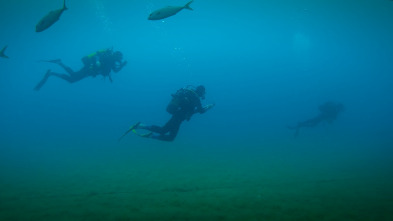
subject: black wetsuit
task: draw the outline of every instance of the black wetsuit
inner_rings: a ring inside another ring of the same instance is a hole
[[[154,135],[150,138],[166,141],[173,141],[177,135],[181,124],[185,120],[189,121],[193,114],[198,113],[202,113],[206,112],[206,109],[202,107],[200,99],[198,95],[193,90],[185,89],[179,89],[184,91],[179,95],[171,95],[174,96],[179,96],[175,99],[179,99],[178,107],[177,110],[172,113],[172,116],[168,122],[162,127],[154,125],[143,128],[155,133],[158,133],[158,135]]]
[[[79,71],[74,71],[69,67],[64,64],[59,60],[49,61],[52,63],[58,64],[60,66],[68,73],[66,74],[62,74],[53,72],[49,70],[40,82],[36,85],[35,90],[39,90],[46,82],[49,77],[52,76],[58,77],[70,83],[74,83],[83,79],[87,77],[96,77],[97,75],[101,75],[105,77],[109,77],[109,79],[112,83],[112,79],[110,75],[112,69],[116,73],[121,70],[125,63],[118,61],[113,58],[110,53],[102,53],[98,55],[91,58],[85,57],[81,59],[84,65]],[[100,62],[97,65],[97,60]]]
[[[60,74],[52,72],[51,71],[51,75],[56,76],[65,80],[71,83],[73,83],[79,81],[84,78],[89,77],[96,77],[97,75],[101,75],[105,77],[109,77],[110,81],[112,81],[110,74],[112,70],[116,72],[120,71],[119,65],[117,65],[115,60],[109,55],[102,55],[97,58],[95,58],[99,60],[99,65],[96,65],[96,60],[94,59],[91,63],[85,64],[83,68],[76,72],[75,72],[69,67],[60,62],[61,63],[57,63],[69,74]]]

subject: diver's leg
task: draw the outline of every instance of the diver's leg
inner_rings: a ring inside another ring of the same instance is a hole
[[[173,141],[176,137],[180,128],[180,126],[182,122],[183,121],[180,121],[176,122],[176,124],[173,124],[168,133],[169,134],[165,134],[160,137],[161,140],[168,141]]]
[[[178,116],[174,115],[163,127],[157,126],[156,125],[146,126],[141,124],[135,129],[143,129],[151,131],[153,133],[146,134],[142,136],[144,137],[161,140],[164,141],[173,141],[176,136],[181,124],[183,120]]]
[[[318,116],[313,118],[302,122],[299,122],[297,126],[298,128],[303,127],[314,127],[318,125],[323,119],[324,118],[320,115]]]
[[[169,129],[173,123],[175,119],[173,115],[170,120],[163,126],[151,125],[138,124],[136,128],[134,129],[139,129],[148,130],[155,133],[164,134],[168,132],[169,130]]]
[[[83,73],[85,72],[78,71],[79,72],[74,72],[72,75],[62,74],[51,72],[51,74],[49,75],[55,76],[64,80],[70,83],[74,83],[86,77],[87,76]]]
[[[320,115],[318,116],[313,118],[305,121],[300,122],[295,126],[294,127],[288,126],[289,129],[294,129],[295,131],[294,137],[295,136],[296,138],[299,134],[300,130],[300,128],[305,127],[314,127],[318,125],[323,119],[324,118]]]
[[[67,66],[63,63],[62,63],[61,59],[56,59],[52,60],[45,60],[45,62],[53,63],[58,65],[64,69],[67,73],[71,75],[75,73],[71,68]]]
[[[181,124],[183,120],[184,119],[178,116],[174,115],[173,115],[171,119],[161,128],[160,127],[161,133],[157,136],[153,135],[151,138],[160,140],[165,141],[173,141],[177,135],[178,132]]]
[[[69,75],[56,73],[52,73],[51,75],[62,79],[70,83],[72,83],[76,81]]]
[[[171,129],[172,125],[175,124],[176,120],[176,117],[174,116],[172,116],[170,120],[163,126],[162,127],[160,126],[153,125],[149,126],[141,125],[138,126],[138,129],[145,129],[155,133],[163,134],[168,133]]]
[[[69,67],[64,64],[60,59],[57,59],[50,62],[57,64],[65,70],[69,75],[73,75],[75,72]]]
[[[147,130],[151,132],[157,133],[161,134],[162,132],[162,128],[161,126],[153,125],[148,125],[150,126],[142,124],[139,125],[133,129],[138,129]]]
[[[151,138],[160,136],[162,131],[162,127],[154,125],[146,126],[148,125],[141,124],[139,121],[138,123],[132,126],[126,133],[127,133],[130,131],[132,131],[139,136],[146,138]],[[147,130],[150,132],[143,134],[139,133],[134,130],[137,129]],[[158,135],[153,135],[153,133],[160,134]],[[121,139],[124,135],[120,138]]]

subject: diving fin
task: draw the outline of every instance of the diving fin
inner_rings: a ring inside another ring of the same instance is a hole
[[[51,70],[48,70],[41,81],[36,85],[34,89],[35,91],[39,91],[43,85],[44,85],[51,74]]]
[[[132,131],[132,132],[137,135],[141,137],[148,138],[150,138],[151,137],[153,133],[152,132],[148,132],[143,134],[138,133],[134,128]]]
[[[119,141],[121,141],[123,138],[124,137],[130,132],[134,130],[139,126],[141,122],[137,122],[137,123],[131,126],[118,140]]]

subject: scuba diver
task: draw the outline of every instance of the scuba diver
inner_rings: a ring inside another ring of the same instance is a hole
[[[126,61],[122,61],[123,57],[122,53],[118,51],[113,52],[113,49],[104,49],[86,56],[81,59],[84,65],[80,70],[75,72],[69,67],[62,63],[61,59],[51,60],[47,60],[43,61],[52,63],[57,64],[65,70],[69,74],[61,74],[53,72],[50,70],[47,71],[42,80],[38,83],[34,89],[37,91],[44,85],[49,77],[52,76],[58,77],[70,83],[74,83],[83,79],[90,76],[95,77],[98,75],[102,75],[104,77],[108,77],[111,82],[113,81],[111,77],[111,71],[116,73],[120,71],[127,63]]]
[[[316,117],[300,122],[295,126],[288,126],[289,129],[294,129],[295,131],[295,137],[297,137],[299,133],[300,128],[305,127],[314,127],[318,125],[320,123],[324,121],[330,123],[332,123],[337,118],[338,114],[344,110],[344,105],[340,103],[328,102],[325,103],[319,106],[319,109],[320,113]]]
[[[201,85],[197,87],[188,86],[184,88],[179,89],[176,93],[171,95],[172,99],[168,105],[166,111],[172,115],[172,116],[168,122],[163,126],[158,126],[152,125],[150,126],[144,125],[139,122],[132,126],[119,139],[120,140],[131,131],[138,135],[142,137],[156,139],[164,141],[173,141],[177,135],[181,124],[185,120],[189,121],[194,113],[198,113],[202,114],[216,105],[210,104],[202,107],[201,100],[205,98],[205,87]],[[143,134],[141,134],[136,131],[137,129],[147,130],[150,132]]]

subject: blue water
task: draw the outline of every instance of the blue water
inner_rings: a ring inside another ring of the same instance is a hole
[[[41,33],[35,33],[35,24],[51,10],[62,8],[62,0],[8,1],[2,0],[0,6],[1,47],[8,45],[6,52],[10,59],[0,59],[0,209],[0,219],[11,220],[117,220],[305,220],[363,219],[390,220],[393,192],[389,187],[392,182],[393,112],[393,42],[393,2],[387,0],[301,1],[241,1],[195,0],[191,5],[194,11],[184,10],[174,16],[158,21],[146,20],[151,11],[169,5],[184,5],[188,1],[172,0],[161,1],[107,0],[66,1],[68,9],[53,26]],[[202,115],[196,115],[188,122],[184,122],[175,141],[170,143],[141,138],[131,134],[119,143],[117,139],[135,122],[163,125],[171,116],[164,110],[175,90],[190,85],[206,85],[206,104],[215,103],[216,107]],[[113,83],[99,76],[72,84],[51,77],[39,92],[32,90],[48,69],[57,72],[64,72],[59,66],[39,61],[59,58],[75,70],[82,67],[81,58],[98,50],[111,47],[122,52],[128,63],[122,71],[113,75]],[[333,124],[321,124],[314,128],[304,128],[296,139],[287,126],[318,115],[318,106],[327,101],[342,102],[346,108]]]

